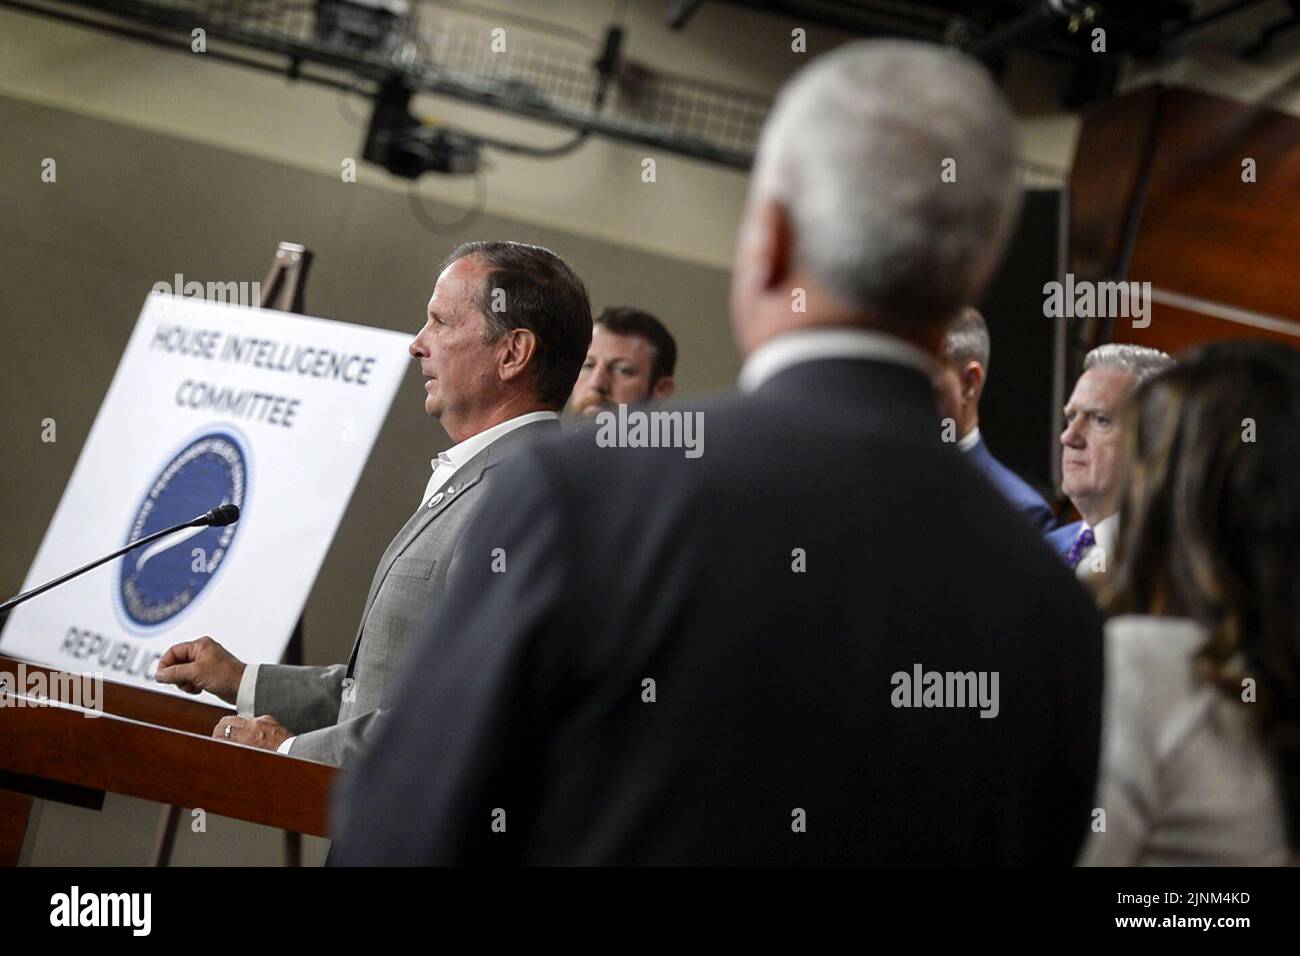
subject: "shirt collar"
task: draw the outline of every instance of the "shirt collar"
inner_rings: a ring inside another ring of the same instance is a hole
[[[968,434],[960,439],[957,444],[959,449],[963,452],[968,452],[976,446],[980,439],[980,430],[978,426],[974,426]]]
[[[752,391],[781,371],[798,364],[820,360],[845,358],[878,360],[911,367],[931,378],[936,368],[936,360],[920,348],[894,336],[872,330],[843,328],[815,328],[786,333],[767,342],[749,355],[742,368],[738,383],[742,391]]]
[[[1103,519],[1094,527],[1084,522],[1084,528],[1080,530],[1093,529],[1095,544],[1109,554],[1113,550],[1113,546],[1118,535],[1118,524],[1119,514],[1115,513]]]
[[[469,437],[441,453],[429,462],[434,472],[442,465],[457,470],[493,442],[520,427],[535,422],[550,420],[558,420],[558,414],[553,411],[538,411],[521,415],[507,420]]]
[[[1092,530],[1097,544],[1103,546],[1103,537],[1108,545],[1117,534],[1118,530],[1118,512],[1101,519],[1095,527],[1083,519],[1078,535],[1082,535],[1086,530]]]

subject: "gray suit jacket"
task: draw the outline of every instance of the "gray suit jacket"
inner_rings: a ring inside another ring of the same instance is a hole
[[[393,703],[392,696],[410,647],[441,598],[464,531],[481,503],[487,473],[508,454],[537,436],[560,431],[556,420],[527,424],[499,438],[456,471],[429,508],[422,503],[383,554],[371,586],[348,665],[317,666],[261,665],[254,693],[254,715],[270,714],[297,737],[289,750],[292,756],[340,766],[350,763],[373,732],[380,714]]]

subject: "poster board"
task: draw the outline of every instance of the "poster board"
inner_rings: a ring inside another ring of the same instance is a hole
[[[236,504],[241,520],[227,527],[188,529],[125,555],[11,611],[0,639],[1,653],[111,680],[179,693],[152,680],[159,656],[173,643],[209,634],[243,660],[273,661],[281,658],[407,366],[407,334],[263,309],[155,293],[148,298],[22,590],[26,590],[154,531],[194,518],[220,504]]]

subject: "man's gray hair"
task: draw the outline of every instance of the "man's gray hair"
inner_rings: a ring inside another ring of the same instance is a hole
[[[913,41],[871,40],[851,43],[822,56],[800,71],[782,90],[765,125],[756,160],[753,187],[755,197],[781,200],[793,222],[796,261],[856,308],[872,312],[885,324],[932,324],[954,314],[964,304],[977,300],[1000,258],[1020,205],[1015,120],[985,68],[961,53]]]
[[[962,366],[971,361],[977,361],[987,374],[991,348],[991,342],[987,325],[981,313],[975,307],[967,306],[949,326],[944,341],[944,358],[950,364]]]
[[[1119,370],[1134,376],[1139,383],[1174,365],[1174,359],[1163,351],[1149,347],[1125,343],[1108,343],[1097,347],[1088,352],[1084,360],[1083,367],[1085,371],[1096,368],[1107,368]]]

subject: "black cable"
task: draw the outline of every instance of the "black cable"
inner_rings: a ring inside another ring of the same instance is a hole
[[[480,145],[506,152],[540,158],[554,158],[571,152],[580,146],[590,135],[590,129],[584,129],[577,132],[573,137],[556,145],[541,147],[501,140],[477,134],[457,131],[474,140]]]
[[[442,222],[434,218],[425,206],[418,192],[418,181],[411,182],[408,191],[408,200],[412,213],[420,225],[432,234],[440,236],[453,235],[463,230],[481,217],[486,207],[486,177],[481,169],[475,174],[475,196],[474,203],[466,214],[460,218],[449,222]]]

